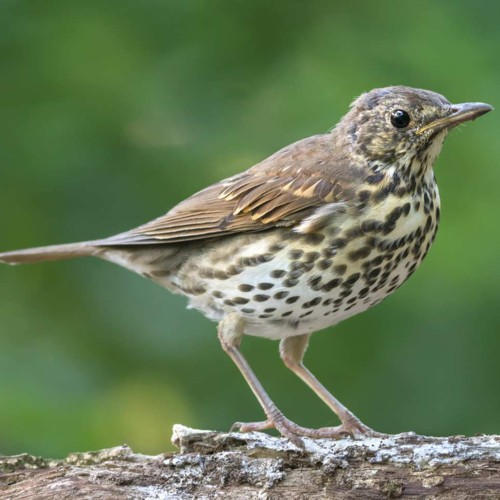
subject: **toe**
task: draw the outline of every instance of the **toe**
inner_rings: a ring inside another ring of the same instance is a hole
[[[231,428],[231,431],[238,430],[243,433],[248,432],[256,432],[269,429],[274,428],[274,424],[270,419],[265,421],[255,422],[247,422],[249,423],[241,422],[235,422]]]

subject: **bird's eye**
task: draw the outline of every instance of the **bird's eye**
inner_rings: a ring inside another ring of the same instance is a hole
[[[391,123],[394,127],[398,128],[402,128],[406,127],[409,123],[410,121],[410,117],[409,115],[406,111],[399,109],[392,112],[390,117]]]

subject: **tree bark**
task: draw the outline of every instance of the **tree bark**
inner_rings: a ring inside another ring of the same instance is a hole
[[[186,499],[190,498],[281,499],[310,499],[329,498],[342,499],[413,498],[450,499],[483,498],[500,498],[500,436],[453,437],[443,438],[419,436],[411,433],[379,438],[356,440],[349,438],[336,441],[304,439],[305,449],[298,448],[285,439],[258,433],[223,433],[195,430],[176,424],[173,433],[173,441],[180,451],[156,456],[141,455],[124,446],[93,452],[73,453],[63,460],[44,459],[26,454],[0,458],[0,499],[65,499],[74,498],[97,499]]]

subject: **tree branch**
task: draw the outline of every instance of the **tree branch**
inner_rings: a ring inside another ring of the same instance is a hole
[[[180,452],[153,456],[134,454],[130,448],[123,446],[95,452],[73,453],[63,460],[44,459],[25,454],[11,457],[0,457],[0,497],[12,499],[31,498],[44,499],[81,497],[89,499],[129,498],[133,499],[208,498],[226,497],[239,499],[354,498],[420,497],[441,499],[500,498],[500,436],[455,437],[441,438],[419,436],[411,433],[387,437],[356,440],[348,438],[337,441],[304,439],[305,449],[299,449],[285,439],[258,433],[222,433],[194,430],[176,424],[172,439]]]

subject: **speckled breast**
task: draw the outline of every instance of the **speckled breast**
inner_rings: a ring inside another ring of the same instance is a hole
[[[411,193],[402,195],[391,194],[377,204],[369,204],[355,217],[345,217],[340,223],[335,219],[320,231],[310,234],[298,234],[290,229],[275,229],[265,232],[227,237],[213,243],[197,255],[190,256],[171,279],[171,287],[190,298],[190,306],[198,309],[213,320],[220,320],[226,313],[236,311],[246,320],[245,333],[276,339],[315,331],[335,324],[376,304],[395,290],[414,272],[428,251],[436,234],[439,217],[439,194],[432,176],[432,182],[422,184]]]

